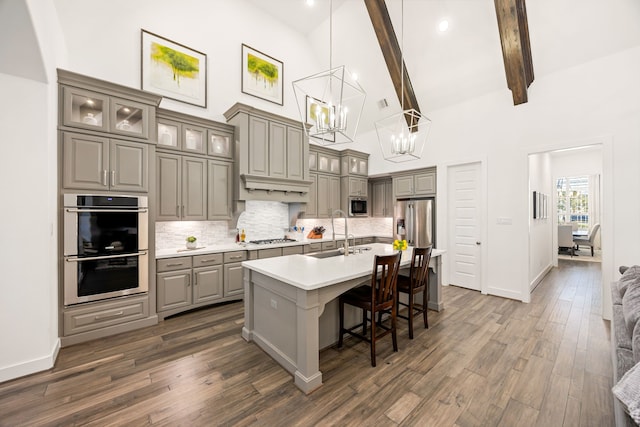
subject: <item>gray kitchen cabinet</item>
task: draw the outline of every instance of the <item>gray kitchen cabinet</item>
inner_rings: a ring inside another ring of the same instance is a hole
[[[281,202],[307,204],[309,195],[309,171],[308,166],[309,146],[308,139],[300,121],[281,116],[240,103],[236,103],[224,113],[229,124],[235,126],[233,149],[235,153],[235,165],[234,170],[237,177],[234,181],[234,203],[237,199],[237,206],[241,211],[246,201],[251,200],[277,201]]]
[[[64,132],[63,141],[63,187],[71,189],[104,190],[110,190],[128,192],[148,192],[148,145],[74,133]]]
[[[247,251],[236,251],[232,252],[228,252],[224,254],[224,298],[242,296],[244,292],[243,274],[242,261],[247,259]]]
[[[206,155],[232,159],[231,144],[233,137],[233,127],[225,124],[165,109],[157,109],[157,124],[155,138],[158,150],[174,150],[197,155]]]
[[[178,220],[203,220],[207,218],[206,211],[207,183],[207,159],[188,157],[165,153],[157,153],[156,159],[157,205],[156,217],[157,221]]]
[[[157,310],[159,318],[164,318],[184,311],[225,300],[224,286],[226,281],[224,277],[225,269],[223,262],[225,254],[221,253],[209,254],[160,259],[156,261],[157,271],[156,277],[157,289]]]
[[[425,172],[419,172],[409,175],[393,176],[393,190],[395,198],[408,197],[426,195],[434,195],[436,192],[436,175],[435,171],[429,171]]]
[[[368,193],[368,181],[366,178],[352,177],[350,176],[342,178],[343,183],[345,183],[344,187],[347,191],[349,197],[367,197]]]
[[[323,174],[318,174],[317,179],[317,218],[325,218],[330,217],[332,212],[339,208],[340,204],[340,177]]]
[[[308,165],[309,171],[317,171],[317,152],[310,150],[309,152],[308,161]]]
[[[309,173],[309,181],[311,181],[309,188],[309,201],[306,206],[305,216],[309,218],[316,218],[318,215],[318,182],[317,184],[318,174],[316,173]]]
[[[243,269],[241,263],[234,263],[230,264],[224,264],[224,296],[226,297],[244,294],[243,275]]]
[[[306,245],[304,245],[303,252],[304,253],[311,253],[318,252],[322,251],[322,243],[320,242],[316,242],[314,243],[310,243]]]
[[[374,180],[371,184],[371,204],[372,208],[371,212],[373,217],[391,217],[394,215],[392,178],[386,178],[388,179]]]
[[[298,254],[303,254],[304,250],[302,245],[298,245],[294,246],[282,247],[282,255],[284,256]]]
[[[156,275],[157,297],[157,311],[160,312],[190,306],[192,302],[191,281],[191,269],[187,270],[182,270],[162,272]]]
[[[149,305],[148,296],[139,296],[109,300],[106,302],[101,302],[85,304],[81,304],[64,310],[63,315],[63,333],[65,337],[86,333],[109,327],[121,326],[126,323],[143,320],[149,316]]]
[[[208,160],[208,183],[207,187],[208,191],[207,198],[207,218],[210,220],[230,220],[232,215],[232,198],[231,196],[233,176],[233,163],[216,160]]]
[[[110,113],[109,130],[110,133],[149,139],[149,124],[151,120],[151,115],[156,112],[146,104],[116,97],[111,97],[109,104]]]
[[[66,126],[104,132],[108,132],[109,128],[109,96],[105,94],[70,86],[62,86],[62,124]]]
[[[262,249],[258,250],[257,258],[260,259],[270,258],[282,256],[282,248],[278,247],[279,248],[272,248]]]
[[[340,159],[338,153],[332,153],[325,151],[317,151],[317,168],[318,172],[321,172],[335,174],[340,174]]]
[[[249,174],[253,175],[268,176],[269,172],[269,122],[265,119],[252,116],[249,119],[249,132],[250,138],[248,170]]]
[[[343,151],[339,154],[341,154],[342,163],[341,172],[343,176],[354,175],[364,176],[368,176],[368,154],[359,152],[352,150],[348,149]]]
[[[326,251],[336,249],[338,246],[338,242],[336,241],[329,241],[327,242],[322,242],[321,245],[322,251]]]
[[[194,268],[193,271],[193,304],[208,302],[223,298],[223,269],[221,264],[217,266]]]

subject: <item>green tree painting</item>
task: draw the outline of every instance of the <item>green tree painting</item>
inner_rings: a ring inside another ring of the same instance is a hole
[[[257,57],[249,53],[247,56],[247,70],[253,77],[256,83],[261,80],[263,81],[271,87],[278,83],[278,69],[276,65]]]
[[[199,60],[196,58],[157,43],[151,43],[151,59],[159,63],[165,64],[171,68],[173,73],[173,79],[179,87],[180,85],[180,78],[196,78],[199,71]]]

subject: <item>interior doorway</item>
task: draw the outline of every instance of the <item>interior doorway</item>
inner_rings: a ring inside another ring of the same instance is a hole
[[[563,227],[563,236],[567,227],[572,229],[569,244],[581,233],[588,235],[588,231],[597,224],[601,224],[603,210],[604,190],[602,183],[604,174],[603,165],[603,144],[597,143],[589,145],[529,154],[529,190],[546,194],[549,200],[548,215],[541,217],[529,214],[529,287],[530,293],[551,268],[558,266],[559,258],[562,262],[566,258],[578,261],[596,261],[590,255],[590,249],[582,253],[586,246],[581,246],[579,251],[568,252],[564,255],[559,255],[559,227]],[[600,226],[596,250],[600,252],[600,238],[603,230]]]

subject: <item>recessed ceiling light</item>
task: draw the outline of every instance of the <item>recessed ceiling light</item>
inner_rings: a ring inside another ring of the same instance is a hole
[[[309,6],[313,6],[315,2],[314,0],[306,0],[306,4]]]
[[[358,79],[358,74],[354,72],[353,74],[352,72],[352,79],[355,81],[359,80]]]
[[[441,20],[438,26],[439,31],[444,32],[449,28],[449,24],[448,20],[444,19],[442,20]]]

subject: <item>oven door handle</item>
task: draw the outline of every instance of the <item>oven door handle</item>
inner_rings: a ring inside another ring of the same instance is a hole
[[[85,212],[90,213],[94,212],[103,213],[110,213],[114,212],[121,213],[119,212],[132,213],[147,213],[149,208],[126,209],[91,209],[69,208],[65,208],[66,212],[73,213]]]
[[[108,259],[122,258],[126,257],[137,256],[147,255],[149,253],[146,251],[140,251],[136,253],[119,254],[117,255],[111,255],[92,257],[65,257],[65,262],[77,262],[88,261]]]

